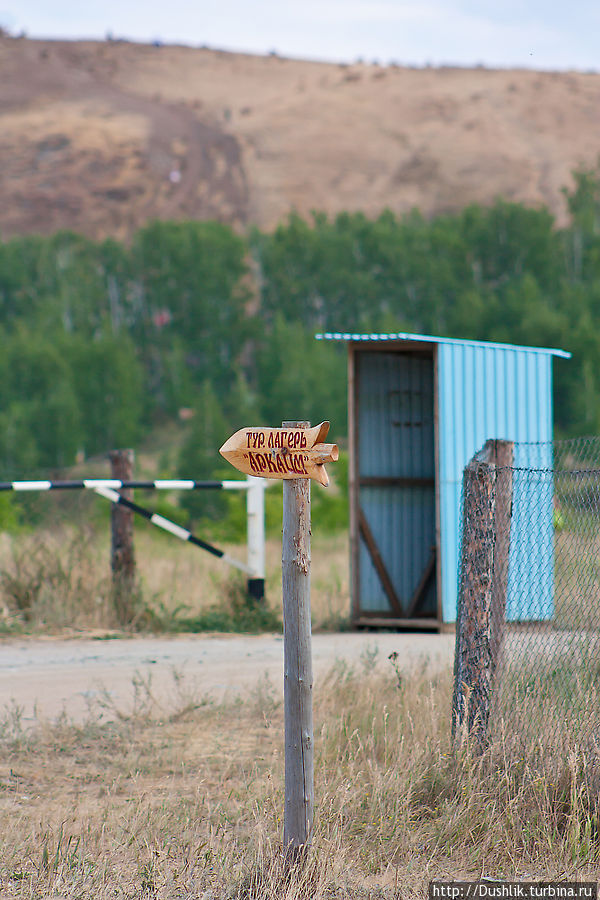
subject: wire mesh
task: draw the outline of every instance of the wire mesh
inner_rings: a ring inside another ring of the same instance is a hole
[[[463,513],[453,713],[455,725],[485,742],[501,737],[523,754],[535,750],[559,752],[572,745],[597,755],[600,743],[600,440],[596,437],[542,444],[511,444],[512,465],[495,465],[490,441],[465,469],[463,481]]]

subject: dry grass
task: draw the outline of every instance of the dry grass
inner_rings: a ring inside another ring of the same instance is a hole
[[[464,749],[451,753],[448,722],[450,673],[431,681],[424,671],[398,684],[394,672],[375,674],[368,654],[358,672],[336,667],[315,696],[315,747],[316,818],[313,845],[305,869],[286,876],[280,865],[283,802],[282,707],[266,681],[247,697],[219,706],[187,694],[181,680],[169,709],[159,707],[141,685],[136,706],[126,714],[106,704],[94,708],[84,726],[63,721],[28,733],[23,731],[17,710],[8,711],[2,728],[3,760],[0,770],[0,817],[3,836],[0,869],[3,897],[152,898],[298,900],[326,898],[389,898],[422,896],[430,879],[490,877],[597,880],[599,855],[597,777],[573,748],[566,757],[533,767],[522,760],[507,758],[500,743],[477,761]]]
[[[58,630],[70,627],[102,628],[114,625],[114,615],[111,602],[111,582],[107,548],[105,555],[91,528],[58,527],[52,531],[39,530],[32,534],[14,536],[4,533],[0,535],[0,597],[3,605],[2,614],[4,627],[23,627],[29,630]]]
[[[546,204],[564,225],[567,211],[561,188],[570,182],[573,168],[594,165],[600,143],[600,76],[596,74],[449,68],[415,69],[355,62],[352,66],[255,56],[176,46],[158,48],[124,42],[48,42],[4,39],[0,42],[3,70],[0,93],[3,176],[0,186],[0,222],[2,234],[47,233],[66,227],[95,237],[128,237],[149,218],[197,219],[216,218],[239,225],[275,226],[293,209],[307,216],[316,208],[330,214],[358,210],[373,218],[387,207],[402,215],[417,207],[427,217],[474,203],[488,205],[500,196],[530,205]],[[183,173],[179,185],[167,180],[173,164]]]
[[[191,615],[204,610],[226,593],[228,585],[243,577],[234,572],[217,559],[193,547],[171,540],[159,538],[147,531],[135,538],[142,581],[170,611],[184,605]],[[311,573],[311,604],[314,627],[338,625],[347,619],[350,609],[348,568],[349,564],[348,536],[345,532],[337,535],[313,538]],[[281,539],[273,538],[266,541],[266,581],[268,602],[273,609],[281,611]],[[215,542],[230,555],[243,562],[247,559],[245,546],[230,546]]]
[[[575,626],[582,629],[597,629],[600,623],[600,573],[598,562],[600,547],[596,523],[593,516],[587,517],[585,513],[577,516],[576,527],[558,531],[555,540],[555,593],[556,601],[555,622],[557,627],[569,630]]]
[[[38,530],[32,535],[0,536],[0,597],[4,605],[4,625],[31,630],[59,631],[67,628],[90,629],[117,627],[111,596],[109,529],[82,525],[77,529],[63,522],[51,530]],[[212,607],[222,605],[231,593],[244,588],[245,576],[198,548],[136,523],[135,545],[141,592],[139,615],[133,627],[160,629],[162,621],[171,628],[176,615],[196,617]],[[311,586],[313,621],[315,629],[344,626],[350,610],[348,579],[348,539],[345,533],[313,539]],[[278,614],[281,609],[281,541],[275,538],[267,541],[266,585],[268,606]],[[231,556],[245,563],[246,551],[245,545],[231,546],[214,541]]]

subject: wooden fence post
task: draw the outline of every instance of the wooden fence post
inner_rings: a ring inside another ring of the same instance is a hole
[[[130,624],[135,617],[137,602],[136,569],[133,536],[133,511],[120,504],[113,504],[111,511],[111,559],[114,607],[119,624],[124,625]],[[111,466],[111,478],[122,481],[133,481],[134,450],[128,449],[112,450],[109,454]],[[121,490],[120,493],[128,499],[132,498],[132,490]]]
[[[495,515],[494,528],[495,538],[493,584],[493,592],[491,610],[491,654],[492,676],[494,678],[498,669],[503,648],[507,605],[513,487],[514,442],[502,440],[488,441],[490,460],[496,467],[495,502]]]
[[[494,523],[494,468],[488,463],[473,459],[465,469],[463,481],[463,530],[455,657],[455,675],[453,713],[453,731],[460,740],[466,730],[478,750],[483,748],[487,733],[491,682],[491,655],[490,622],[492,594]]]
[[[455,676],[453,706],[453,733],[460,739],[465,729],[474,742],[475,750],[482,751],[489,740],[489,715],[495,676],[503,640],[508,584],[508,569],[510,549],[510,528],[512,501],[512,480],[513,442],[495,440],[487,442],[483,449],[465,468],[463,480],[463,536],[462,540],[455,657]]]
[[[310,580],[310,478],[296,478],[283,481],[283,516],[282,571],[284,640],[285,782],[284,827],[284,852],[289,861],[294,861],[311,840],[314,804],[314,767],[312,692],[313,685],[311,647]],[[282,422],[284,428],[308,428],[308,422]]]

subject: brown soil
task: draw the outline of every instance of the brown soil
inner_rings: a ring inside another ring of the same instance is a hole
[[[306,215],[314,208],[327,211],[362,210],[371,217],[387,206],[400,214],[418,206],[425,214],[453,211],[469,202],[489,203],[499,196],[531,204],[546,203],[562,223],[566,215],[562,191],[575,167],[594,164],[600,150],[600,74],[445,68],[422,69],[314,63],[173,46],[160,48],[123,42],[58,42],[1,37],[0,44],[0,235],[4,236],[71,228],[97,238],[108,235],[124,238],[150,218],[214,218],[241,227],[249,223],[271,228],[293,208]]]

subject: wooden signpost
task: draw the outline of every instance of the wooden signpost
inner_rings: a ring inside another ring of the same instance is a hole
[[[308,422],[284,422],[281,428],[247,428],[239,430],[220,449],[221,454],[243,473],[283,480],[282,587],[283,591],[285,756],[284,854],[292,862],[298,859],[311,840],[314,802],[314,760],[313,747],[311,626],[310,603],[310,478],[325,486],[329,483],[324,463],[338,460],[338,445],[323,443],[329,430],[329,421],[311,428]]]
[[[239,429],[220,449],[220,453],[236,468],[245,474],[268,478],[290,480],[300,478],[312,478],[327,487],[329,481],[324,463],[337,461],[339,454],[337,445],[323,443],[329,429],[329,422],[324,422],[312,428],[298,427],[298,422],[280,428],[254,427]]]

